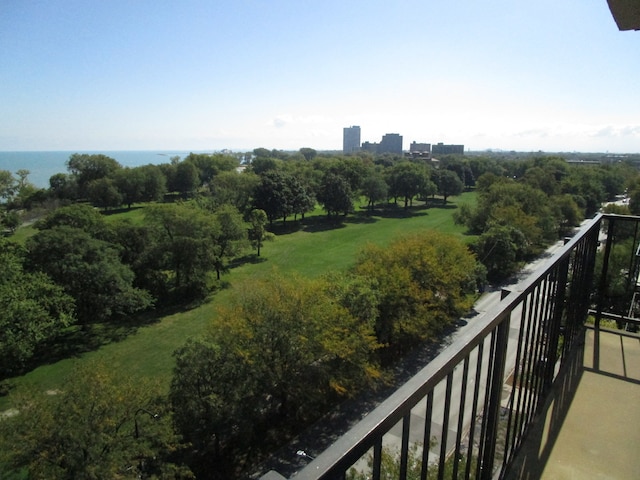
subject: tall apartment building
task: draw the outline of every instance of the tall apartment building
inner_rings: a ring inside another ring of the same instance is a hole
[[[402,147],[403,137],[398,134],[393,133],[389,134],[385,134],[382,139],[378,147],[378,153],[389,153],[402,154]]]
[[[464,153],[464,145],[451,145],[443,144],[441,141],[440,143],[432,145],[432,155],[458,154],[463,155]]]
[[[356,152],[360,150],[361,131],[359,126],[352,126],[350,127],[345,127],[343,130],[343,153],[346,154]]]

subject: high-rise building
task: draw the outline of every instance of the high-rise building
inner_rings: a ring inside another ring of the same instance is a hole
[[[390,134],[385,134],[382,139],[378,147],[378,153],[389,153],[402,154],[402,146],[403,138],[400,134],[392,133]]]
[[[464,145],[443,144],[441,141],[440,143],[432,145],[432,154],[434,155],[457,154],[464,155]]]
[[[349,127],[345,127],[343,130],[343,153],[347,154],[357,152],[361,149],[360,148],[361,131],[359,126],[353,126]]]

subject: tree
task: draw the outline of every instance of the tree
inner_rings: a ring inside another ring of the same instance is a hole
[[[300,152],[304,157],[306,161],[310,161],[317,157],[317,152],[315,149],[311,148],[304,147],[299,150]]]
[[[166,290],[173,293],[176,298],[185,299],[201,298],[208,292],[207,283],[209,272],[215,268],[214,239],[218,230],[215,217],[211,213],[192,205],[179,203],[168,205],[156,205],[145,209],[145,217],[151,230],[150,234],[154,240],[149,246],[144,256],[147,261],[147,266],[164,279]]]
[[[446,204],[448,196],[453,196],[460,195],[463,190],[463,184],[456,172],[449,170],[442,170],[438,171],[436,183],[438,188],[438,193],[443,196],[443,203]]]
[[[235,170],[238,166],[238,160],[233,156],[222,154],[200,154],[190,153],[184,160],[184,162],[192,163],[197,168],[200,184],[205,185],[209,185],[214,178],[220,173],[222,172]]]
[[[71,175],[62,173],[57,173],[50,177],[49,182],[50,190],[55,197],[59,199],[72,200],[78,198],[78,185],[75,177]]]
[[[114,182],[117,189],[122,197],[122,201],[130,209],[133,203],[142,202],[158,201],[162,199],[167,189],[166,184],[166,180],[160,168],[154,165],[148,165],[132,168],[125,168],[118,170],[114,176]]]
[[[294,175],[290,175],[288,178],[288,189],[290,196],[290,201],[291,211],[294,215],[294,220],[296,220],[298,214],[304,219],[305,214],[312,211],[315,208],[316,200],[309,188]]]
[[[252,196],[260,181],[259,176],[250,171],[239,173],[234,170],[220,172],[212,180],[211,187],[213,198],[216,205],[220,205],[229,204],[235,206],[240,212],[245,213],[251,208]]]
[[[353,274],[375,282],[380,301],[376,325],[376,334],[379,342],[389,348],[393,352],[407,348],[417,342],[432,338],[455,319],[466,312],[473,305],[470,295],[476,291],[475,258],[463,243],[455,238],[435,231],[426,231],[422,233],[399,238],[387,246],[369,245],[362,250],[353,269]]]
[[[130,210],[133,203],[142,201],[144,193],[145,179],[143,171],[138,168],[131,168],[125,167],[117,172],[114,178],[114,184],[121,196],[121,200]]]
[[[0,238],[0,263],[3,269],[0,278],[0,377],[19,373],[22,367],[30,360],[41,345],[59,334],[62,329],[74,322],[74,307],[72,298],[64,293],[61,287],[53,283],[49,277],[42,273],[31,273],[25,272],[22,265],[24,252],[20,247]]]
[[[412,202],[414,197],[420,193],[424,193],[430,180],[426,168],[422,165],[416,163],[404,161],[395,165],[389,170],[387,177],[387,182],[389,186],[389,193],[393,198],[403,197],[405,210]]]
[[[184,161],[176,165],[175,175],[173,182],[173,187],[175,191],[181,194],[185,198],[193,195],[199,186],[200,185],[200,181],[197,168],[193,163]]]
[[[171,463],[170,453],[181,446],[171,429],[171,416],[159,399],[159,387],[142,379],[122,378],[122,369],[114,369],[113,365],[95,364],[82,364],[65,380],[63,390],[48,395],[32,389],[18,395],[13,406],[18,415],[0,421],[0,461],[13,470],[25,469],[30,478],[64,479],[149,478],[194,478],[188,469]]]
[[[107,210],[110,208],[118,208],[123,202],[123,198],[114,181],[110,178],[104,177],[90,182],[87,186],[86,189],[87,196],[93,205]]]
[[[287,173],[273,170],[263,173],[260,177],[260,181],[255,190],[253,196],[254,199],[253,204],[254,208],[260,209],[265,211],[271,225],[276,218],[283,218],[284,221],[291,212],[291,195],[289,189],[289,181]]]
[[[217,210],[214,215],[215,219],[216,227],[213,231],[213,243],[212,247],[214,259],[213,262],[217,277],[220,281],[221,273],[227,271],[227,262],[239,254],[247,246],[247,226],[243,220],[241,215],[236,208],[230,205],[224,205]]]
[[[268,220],[264,210],[254,209],[250,212],[248,220],[250,227],[249,227],[248,238],[253,248],[257,250],[257,256],[260,256],[261,248],[266,240],[273,240],[273,235],[268,232],[265,227]]]
[[[17,185],[16,181],[10,171],[4,170],[0,170],[0,199],[10,200],[16,191]]]
[[[70,173],[75,177],[78,187],[78,192],[81,197],[87,196],[88,185],[93,181],[112,176],[122,166],[115,160],[107,156],[100,154],[95,155],[75,153],[71,155],[67,163],[67,167]]]
[[[526,239],[524,234],[516,228],[511,226],[501,226],[497,225],[492,227],[482,234],[475,243],[473,247],[480,262],[486,267],[488,281],[497,282],[504,280],[517,271],[519,264],[523,259],[526,251]]]
[[[342,177],[336,174],[329,172],[324,175],[318,194],[318,200],[323,206],[329,217],[333,214],[338,215],[341,213],[346,216],[349,212],[353,210],[352,191],[347,181]]]
[[[127,315],[146,309],[153,303],[148,292],[133,287],[134,274],[129,267],[121,263],[117,247],[113,244],[93,237],[85,231],[67,226],[59,226],[38,232],[27,240],[27,263],[32,271],[46,273],[75,300],[78,319],[86,323]]]
[[[94,208],[86,204],[74,204],[56,209],[44,218],[36,223],[35,226],[38,230],[47,230],[55,227],[66,226],[79,229],[96,238],[104,239],[108,239],[109,235],[109,228],[105,221],[103,216]]]
[[[222,462],[237,462],[243,458],[233,450],[242,444],[245,456],[254,448],[264,448],[265,439],[286,436],[291,425],[307,424],[318,418],[334,400],[351,395],[377,378],[379,371],[371,361],[371,353],[376,346],[371,326],[355,318],[331,296],[329,284],[323,280],[308,280],[297,277],[286,277],[276,274],[271,279],[251,281],[240,287],[230,303],[221,307],[202,342],[191,342],[178,352],[177,365],[170,395],[177,416],[179,432],[203,450],[203,456],[214,456]]]
[[[17,211],[13,210],[9,210],[11,211],[0,212],[0,225],[6,228],[13,234],[21,224],[21,220],[20,215]]]
[[[388,195],[388,186],[382,174],[378,173],[372,173],[363,180],[362,185],[362,193],[368,200],[368,206],[370,210],[373,210],[376,202],[386,200]]]

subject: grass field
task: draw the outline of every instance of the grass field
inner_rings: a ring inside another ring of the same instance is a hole
[[[209,301],[193,309],[135,320],[143,325],[97,326],[88,333],[76,328],[69,339],[69,345],[82,346],[90,336],[90,348],[70,349],[73,356],[36,368],[23,376],[6,381],[16,390],[26,384],[32,384],[42,391],[60,389],[63,381],[78,361],[101,360],[114,369],[129,372],[133,375],[154,378],[168,386],[174,363],[172,353],[190,337],[201,334],[215,313],[217,306],[228,301],[234,290],[241,287],[245,279],[270,277],[275,269],[284,274],[296,272],[302,276],[315,277],[331,271],[343,271],[351,266],[359,250],[368,242],[383,245],[400,235],[433,228],[471,241],[464,233],[464,228],[453,224],[452,215],[456,204],[475,202],[475,193],[466,193],[450,200],[446,206],[436,204],[427,208],[421,205],[408,211],[392,208],[370,215],[360,211],[339,222],[327,222],[326,217],[319,212],[309,215],[303,223],[290,221],[285,225],[275,224],[276,239],[264,246],[259,259],[252,255],[237,263],[223,279],[226,286],[212,295]],[[143,208],[107,216],[111,220],[129,217],[134,223],[142,220]],[[9,406],[9,395],[0,398],[0,412]]]

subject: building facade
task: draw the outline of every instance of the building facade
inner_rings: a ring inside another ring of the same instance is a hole
[[[400,134],[392,133],[390,134],[385,134],[382,139],[378,147],[378,154],[387,153],[402,154],[402,146],[403,138]]]
[[[444,144],[442,142],[432,145],[431,153],[434,155],[459,154],[462,155],[464,154],[464,145],[460,145]]]
[[[346,154],[352,153],[360,151],[361,131],[360,126],[351,126],[343,128],[343,153]]]

